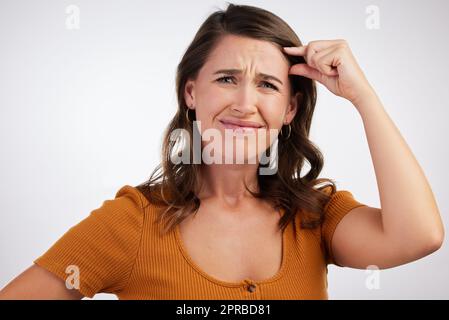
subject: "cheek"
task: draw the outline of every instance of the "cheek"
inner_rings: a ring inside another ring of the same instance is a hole
[[[208,122],[211,117],[217,108],[218,102],[217,95],[213,93],[213,88],[203,86],[199,86],[196,92],[196,96],[195,103],[197,120],[201,120],[203,122]]]
[[[217,117],[221,111],[217,102],[212,100],[205,100],[197,104],[196,109],[196,120],[200,122],[201,129],[200,132],[202,133],[205,129],[212,128],[217,128]]]
[[[275,128],[277,129],[281,127],[283,122],[284,114],[285,113],[283,109],[278,105],[280,104],[275,104],[277,105],[265,106],[259,110],[266,123],[269,129],[270,128]]]

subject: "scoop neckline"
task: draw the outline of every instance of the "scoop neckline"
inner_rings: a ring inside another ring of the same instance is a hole
[[[270,283],[275,281],[282,277],[285,271],[287,264],[290,250],[287,238],[287,230],[290,226],[290,223],[282,232],[282,259],[280,268],[276,274],[266,279],[260,280],[254,280],[250,278],[246,278],[238,282],[232,282],[218,279],[202,270],[193,260],[190,256],[185,247],[182,240],[179,228],[179,223],[175,227],[175,234],[176,242],[181,253],[184,258],[193,270],[208,280],[219,285],[229,287],[240,287],[249,284],[253,284],[257,285]],[[285,212],[283,208],[279,208],[278,212],[281,218]]]

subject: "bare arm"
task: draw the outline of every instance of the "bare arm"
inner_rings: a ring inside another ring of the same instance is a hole
[[[64,281],[45,269],[35,264],[34,264],[15,278],[0,291],[0,300],[14,300],[18,299],[23,300],[33,300],[37,299],[46,300],[79,300],[84,297],[77,289],[67,289]]]
[[[306,46],[283,48],[287,54],[304,57],[305,63],[297,63],[290,68],[289,73],[310,78],[319,82],[336,95],[349,100],[359,113],[362,119],[377,181],[381,208],[362,206],[355,208],[342,219],[333,235],[332,248],[334,259],[340,265],[356,268],[364,269],[371,265],[375,265],[382,269],[393,267],[419,259],[437,250],[442,246],[445,236],[444,227],[438,207],[429,183],[417,160],[396,126],[385,110],[380,99],[360,68],[346,41],[342,39],[335,40],[319,40],[310,42]],[[429,110],[423,109],[423,113]]]

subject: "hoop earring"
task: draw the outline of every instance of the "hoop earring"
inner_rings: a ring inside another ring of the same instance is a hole
[[[289,131],[288,136],[284,139],[286,140],[290,137],[291,133],[291,126],[292,125],[288,124]],[[282,126],[280,133],[282,137],[284,137],[282,133],[282,128],[283,128]]]
[[[189,110],[190,110],[187,106],[186,111],[186,117],[188,121],[188,122],[192,122],[189,117]]]

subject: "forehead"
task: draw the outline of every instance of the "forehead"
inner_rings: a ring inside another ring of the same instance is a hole
[[[234,68],[243,69],[247,72],[253,72],[251,71],[266,73],[280,76],[288,74],[289,63],[287,59],[278,47],[272,43],[265,41],[232,35],[227,35],[223,37],[212,51],[203,67],[204,71],[212,72],[216,69],[227,68]]]

